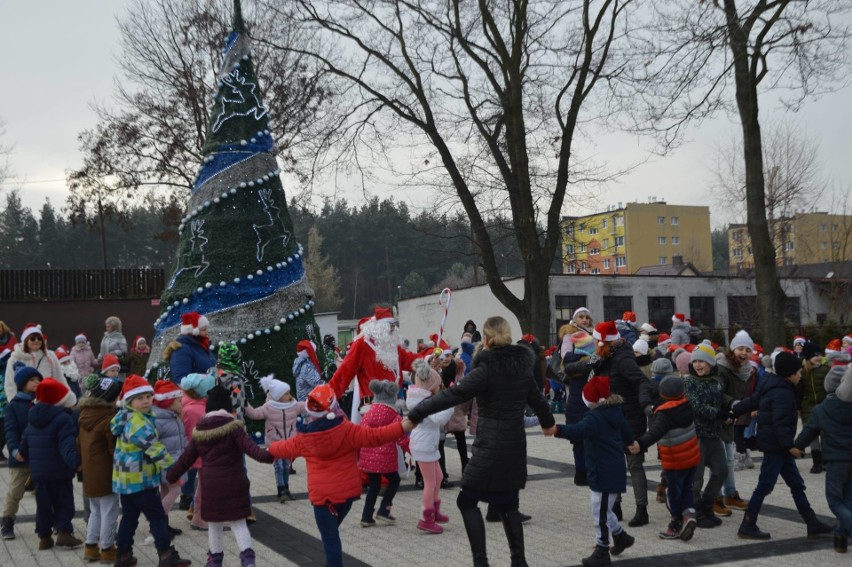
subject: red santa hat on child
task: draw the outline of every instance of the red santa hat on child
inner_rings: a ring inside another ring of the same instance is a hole
[[[842,348],[842,343],[840,339],[833,339],[826,345],[825,352],[826,355],[833,354],[837,354],[841,352]]]
[[[133,348],[138,350],[140,341],[143,342],[147,345],[147,340],[142,336],[136,336],[133,341]]]
[[[124,404],[129,401],[134,397],[146,393],[154,393],[153,387],[143,378],[137,375],[130,374],[125,381],[121,393],[121,400]]]
[[[41,403],[68,408],[72,408],[76,403],[76,397],[67,386],[56,380],[50,377],[45,377],[38,385],[36,389],[35,396],[36,400]]]
[[[176,384],[170,381],[164,380],[158,380],[154,385],[153,389],[154,395],[154,404],[164,409],[169,408],[173,403],[175,399],[178,399],[182,396],[182,392]]]
[[[663,346],[671,343],[670,335],[669,335],[665,333],[661,333],[658,338],[658,345]]]
[[[625,311],[622,316],[622,320],[626,322],[630,322],[635,323],[636,321],[636,313],[631,311]]]
[[[297,356],[309,359],[315,366],[318,372],[322,371],[316,352],[316,347],[312,341],[305,339],[298,342],[296,348]]]
[[[104,358],[101,369],[101,373],[105,373],[113,368],[120,368],[120,364],[118,359],[115,355],[111,354],[106,354]]]
[[[67,347],[64,345],[60,345],[54,352],[56,356],[58,361],[61,364],[65,362],[70,361],[70,354]]]
[[[804,345],[807,341],[806,337],[802,336],[795,336],[793,340],[793,345],[794,347],[798,345]]]
[[[603,321],[596,325],[592,334],[597,341],[599,346],[603,346],[603,343],[617,341],[620,337],[616,326],[613,321]]]
[[[610,385],[608,377],[594,376],[587,383],[583,388],[582,393],[583,402],[588,406],[600,403],[600,401],[607,399],[610,395]]]
[[[199,335],[200,329],[209,327],[209,322],[207,318],[196,312],[189,312],[181,315],[181,320],[180,333],[183,335]]]
[[[684,314],[682,313],[675,313],[672,317],[672,322],[675,323],[681,323],[685,322],[686,318]]]

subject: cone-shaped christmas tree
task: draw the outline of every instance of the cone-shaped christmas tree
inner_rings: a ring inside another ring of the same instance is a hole
[[[277,165],[275,145],[269,129],[269,120],[253,65],[239,0],[234,0],[233,29],[226,42],[222,67],[217,78],[218,92],[214,95],[203,158],[180,230],[176,264],[161,299],[162,312],[155,323],[156,333],[152,348],[150,377],[166,375],[167,365],[159,364],[165,346],[179,334],[181,314],[194,311],[205,315],[210,322],[211,349],[225,342],[236,343],[242,352],[246,373],[249,378],[274,372],[277,378],[293,383],[291,371],[298,341],[307,338],[319,346],[318,330],[312,313],[313,293],[307,281],[302,261],[302,246],[296,242]]]

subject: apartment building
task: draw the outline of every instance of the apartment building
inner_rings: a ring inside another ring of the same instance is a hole
[[[783,217],[770,223],[770,229],[775,247],[777,266],[845,261],[852,260],[852,215],[837,215],[824,212],[812,212],[810,213],[798,213],[792,216]],[[730,224],[727,230],[729,257],[729,270],[734,271],[754,268],[754,258],[749,234],[745,224]]]
[[[712,256],[709,206],[671,205],[651,197],[648,203],[620,203],[602,212],[584,216],[563,218],[563,273],[586,275],[623,275],[636,273],[641,267],[690,263],[701,271],[712,271]]]

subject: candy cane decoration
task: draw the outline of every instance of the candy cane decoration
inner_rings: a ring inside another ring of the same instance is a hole
[[[444,288],[439,295],[439,305],[444,306],[444,311],[437,339],[434,351],[434,356],[440,356],[443,351],[440,346],[451,300],[451,292],[450,288]]]

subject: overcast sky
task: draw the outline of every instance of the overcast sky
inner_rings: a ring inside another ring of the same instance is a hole
[[[24,204],[37,210],[48,196],[56,207],[65,202],[65,170],[80,165],[77,136],[80,131],[95,126],[95,117],[89,106],[92,101],[107,101],[112,90],[119,47],[115,17],[124,11],[126,0],[0,0],[0,19],[4,28],[0,43],[5,68],[3,86],[0,90],[0,115],[6,122],[6,134],[0,144],[14,144],[11,162],[15,181],[7,187],[20,186]],[[738,127],[727,117],[721,116],[689,131],[689,142],[669,156],[655,159],[605,189],[597,202],[601,208],[630,201],[646,201],[650,195],[678,204],[713,204],[711,168],[715,146],[738,134]],[[804,109],[791,118],[812,136],[820,140],[820,157],[824,174],[840,192],[849,191],[852,172],[852,90],[846,89],[807,103]],[[624,165],[640,159],[645,142],[626,136],[606,136],[597,144],[597,151],[613,165]],[[764,125],[788,118],[771,97],[763,97],[760,119]],[[413,201],[414,208],[429,205],[403,193],[397,197]],[[713,226],[724,223],[721,211],[714,209]],[[360,193],[355,192],[350,199],[360,199]]]

